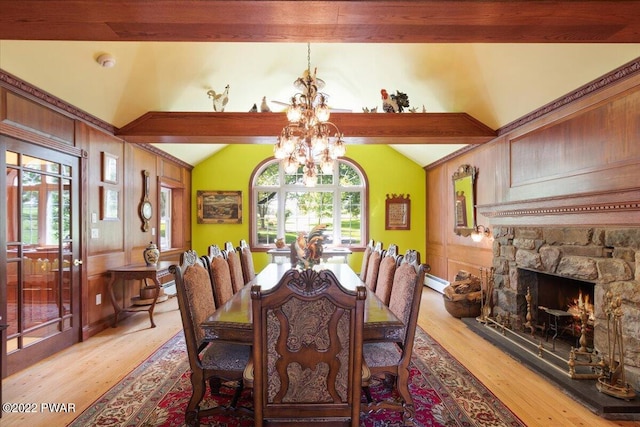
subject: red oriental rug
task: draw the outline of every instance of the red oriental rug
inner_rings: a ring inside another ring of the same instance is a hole
[[[100,426],[184,426],[184,412],[190,396],[189,370],[183,334],[179,333],[160,348],[144,362],[93,404],[69,425],[73,427]],[[411,369],[410,388],[417,411],[415,426],[484,426],[488,427],[513,426],[526,426],[516,416],[464,367],[418,326]],[[400,413],[392,411],[383,411],[373,414],[362,414],[360,425],[392,427],[402,425]],[[239,414],[233,417],[216,416],[202,420],[202,425],[217,426],[253,426],[251,415]],[[394,398],[383,384],[372,386],[374,397]],[[250,392],[244,390],[240,405],[252,406]],[[215,404],[208,392],[203,407]],[[231,396],[232,390],[229,386],[227,396],[217,398],[220,403]]]

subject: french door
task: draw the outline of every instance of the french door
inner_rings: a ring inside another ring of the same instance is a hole
[[[80,188],[80,159],[72,155],[19,141],[8,137],[0,136],[0,146],[4,155],[0,163],[5,172],[0,178],[5,181],[0,188],[6,201],[4,211],[5,225],[0,233],[3,249],[0,255],[0,295],[2,319],[0,323],[8,325],[2,350],[6,352],[6,374],[17,372],[54,353],[79,341],[81,324],[80,307],[80,218],[79,214]]]

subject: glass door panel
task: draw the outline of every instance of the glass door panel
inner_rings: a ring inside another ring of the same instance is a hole
[[[3,143],[16,150],[7,150],[5,157],[6,183],[4,187],[6,199],[6,236],[5,247],[6,273],[5,306],[1,311],[6,313],[7,333],[6,349],[9,373],[25,367],[21,359],[38,360],[48,356],[50,352],[78,341],[80,328],[79,298],[80,276],[74,269],[73,260],[79,258],[79,224],[74,222],[74,213],[79,211],[77,204],[79,197],[78,159],[58,152],[5,139]]]

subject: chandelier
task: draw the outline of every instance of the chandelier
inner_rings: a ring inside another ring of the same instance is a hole
[[[274,147],[274,156],[281,160],[282,166],[287,174],[294,174],[301,166],[303,170],[303,183],[307,186],[314,186],[317,182],[317,176],[319,171],[325,174],[332,173],[336,159],[344,155],[346,151],[343,139],[343,135],[333,123],[329,122],[330,110],[326,103],[328,96],[320,90],[324,87],[324,81],[316,77],[316,69],[312,75],[310,65],[310,47],[308,43],[307,69],[294,83],[294,87],[300,91],[291,98],[291,103],[286,112],[288,123],[283,129]]]

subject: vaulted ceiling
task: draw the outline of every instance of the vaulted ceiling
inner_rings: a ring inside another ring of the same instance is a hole
[[[310,63],[325,83],[331,107],[361,113],[363,108],[380,107],[380,88],[408,93],[412,108],[430,113],[464,113],[494,131],[640,56],[640,1],[177,1],[22,0],[0,2],[0,68],[123,130],[147,112],[204,113],[213,111],[207,90],[221,91],[229,84],[229,101],[224,112],[245,113],[265,96],[274,112],[295,93],[292,83],[307,66],[307,42],[311,48]],[[392,138],[415,126],[405,119],[388,124],[387,140],[360,138],[355,143],[386,143],[424,166],[470,143],[464,138]],[[152,141],[160,148],[189,163],[196,164],[235,138],[216,139],[208,131],[196,138],[168,142]],[[363,129],[352,127],[354,134],[385,125],[384,116],[362,120],[361,114],[357,119]],[[95,59],[104,52],[112,55],[116,62],[114,68],[101,68]],[[267,134],[274,129],[273,122],[257,116],[252,123]],[[349,138],[349,117],[336,113],[345,134]],[[445,123],[434,115],[430,117],[434,124]]]

